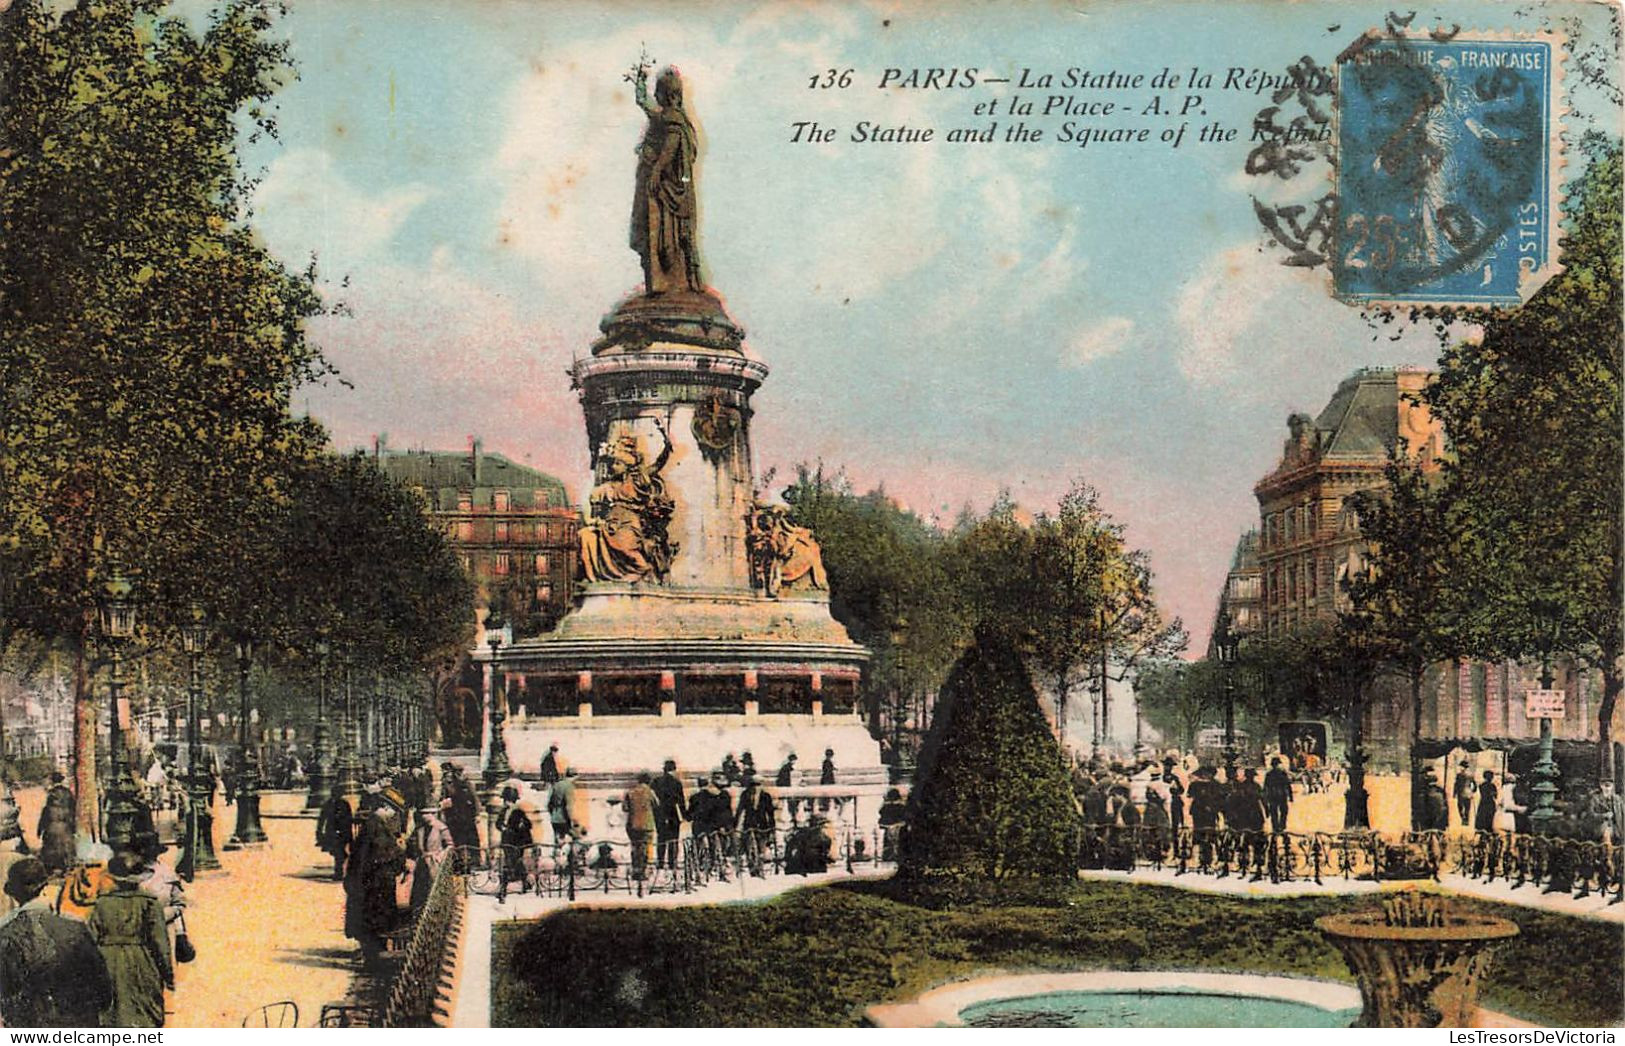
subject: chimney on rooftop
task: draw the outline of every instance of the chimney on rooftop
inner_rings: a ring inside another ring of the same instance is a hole
[[[481,484],[482,461],[482,443],[475,435],[469,435],[469,443],[472,479],[473,486],[477,487]]]

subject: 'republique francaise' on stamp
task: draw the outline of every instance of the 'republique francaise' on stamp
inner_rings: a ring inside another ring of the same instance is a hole
[[[1471,308],[1520,304],[1560,270],[1558,232],[1561,207],[1563,40],[1556,34],[1469,33],[1453,30],[1419,34],[1368,33],[1339,55],[1336,77],[1337,215],[1331,266],[1335,294],[1361,304]]]

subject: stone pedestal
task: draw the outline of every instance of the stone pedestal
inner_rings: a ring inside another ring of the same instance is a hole
[[[528,709],[523,738],[509,725],[516,770],[533,771],[528,753],[568,733],[576,750],[560,749],[585,774],[657,769],[668,756],[686,767],[707,768],[727,752],[755,748],[758,767],[786,746],[842,747],[852,768],[879,769],[879,749],[856,715],[857,684],[868,655],[831,616],[821,572],[769,586],[751,555],[752,519],[757,504],[750,437],[751,399],[769,372],[745,347],[743,334],[714,295],[687,292],[632,297],[603,320],[602,337],[570,373],[579,392],[594,471],[588,490],[622,497],[631,471],[644,470],[667,503],[658,524],[638,516],[647,538],[663,529],[668,552],[645,557],[654,568],[635,576],[590,577],[580,586],[578,606],[549,634],[518,639],[497,654],[502,672],[524,674]],[[592,494],[584,530],[623,525],[599,540],[624,540],[624,519],[596,524]],[[757,727],[769,722],[786,735],[787,745]]]

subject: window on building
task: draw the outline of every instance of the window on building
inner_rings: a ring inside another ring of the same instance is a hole
[[[1296,515],[1296,511],[1289,511],[1286,518],[1286,540],[1289,542],[1295,539],[1296,534],[1295,519]]]
[[[549,506],[549,492],[545,489],[538,489],[533,492],[534,506],[538,508],[545,508]]]
[[[547,574],[549,571],[549,557],[544,553],[537,553],[534,558],[534,569],[537,574]]]
[[[493,506],[496,511],[501,512],[509,511],[510,507],[510,491],[500,489],[493,492]]]
[[[461,566],[465,573],[472,573],[472,563],[470,555],[466,552],[457,554]]]
[[[462,512],[471,512],[473,507],[472,491],[460,491],[458,494],[458,510]]]
[[[538,602],[545,603],[550,602],[552,597],[552,586],[548,584],[542,584],[537,587],[536,592],[536,598]]]
[[[457,540],[464,542],[471,542],[473,539],[473,525],[471,520],[461,520],[456,524]]]
[[[1304,571],[1306,582],[1307,594],[1310,599],[1316,598],[1318,588],[1317,579],[1318,573],[1317,564],[1311,560],[1304,566]]]
[[[494,572],[497,576],[506,576],[510,570],[510,554],[503,552],[495,555]]]
[[[495,540],[501,542],[509,541],[509,523],[506,521],[497,521],[495,525]]]

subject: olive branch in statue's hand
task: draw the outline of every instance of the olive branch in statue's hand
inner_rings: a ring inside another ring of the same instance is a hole
[[[638,61],[631,70],[623,75],[623,80],[639,85],[646,84],[649,70],[654,60],[647,52],[645,48],[640,48],[640,55]]]

